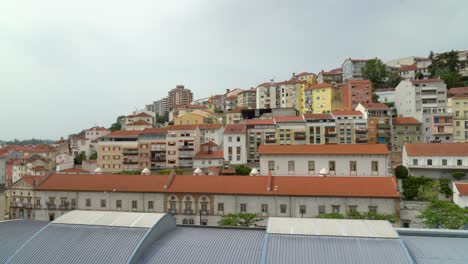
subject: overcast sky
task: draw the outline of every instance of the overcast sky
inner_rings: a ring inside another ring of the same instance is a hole
[[[193,90],[196,99],[223,92],[229,88],[249,88],[272,78],[283,80],[290,77],[292,72],[310,71],[314,72],[339,67],[345,58],[366,58],[379,57],[385,60],[413,55],[426,57],[430,50],[438,52],[453,49],[468,49],[468,1],[409,0],[365,1],[283,1],[263,0],[259,1],[195,0],[149,1],[88,0],[72,1],[54,0],[28,1],[16,0],[0,2],[0,112],[2,116],[0,139],[8,140],[13,139],[39,138],[56,139],[95,125],[109,126],[118,115],[128,113],[166,95],[168,90],[180,83]]]

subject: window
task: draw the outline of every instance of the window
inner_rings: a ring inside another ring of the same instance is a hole
[[[430,166],[432,166],[432,159],[428,159],[427,161],[427,165]]]
[[[35,201],[36,206],[40,206],[41,204],[41,200],[40,199],[36,199],[36,203]]]
[[[291,175],[293,175],[295,170],[295,162],[293,161],[288,161],[288,173]]]
[[[348,211],[351,213],[356,213],[357,211],[357,206],[356,205],[352,205],[348,207]]]
[[[287,205],[283,204],[281,204],[280,207],[280,213],[282,214],[286,214],[287,210]]]
[[[152,201],[148,201],[148,209],[154,209],[154,202]]]
[[[241,139],[238,135],[237,140],[238,143],[239,141],[240,143]]]
[[[224,212],[224,203],[218,203],[218,211]]]
[[[352,173],[356,173],[357,169],[357,162],[355,161],[350,161],[350,172]]]
[[[228,137],[228,142],[232,142],[232,137],[230,137],[232,136]]]
[[[329,161],[329,173],[331,174],[335,174],[335,168],[336,162],[334,161]]]
[[[447,160],[446,159],[442,159],[442,164],[443,166],[447,166]]]
[[[306,215],[306,206],[304,205],[300,205],[299,208],[299,212],[301,215],[302,217],[305,213]],[[320,208],[319,206],[319,210],[320,212]]]
[[[308,169],[309,175],[314,175],[315,173],[315,161],[308,161]]]
[[[378,161],[372,161],[371,164],[371,168],[372,172],[378,172]]]
[[[169,208],[172,210],[176,210],[177,206],[177,202],[175,201],[170,201],[169,204]]]
[[[91,199],[87,198],[85,201],[86,208],[87,207],[91,207]]]
[[[418,165],[418,159],[413,159],[413,165]]]
[[[340,212],[340,206],[338,205],[332,205],[332,213],[335,214],[339,214]]]
[[[268,213],[268,204],[262,204],[261,207],[261,212],[264,213]]]
[[[457,161],[457,166],[462,166],[462,161],[463,160],[459,159]]]
[[[320,205],[318,208],[319,214],[325,214],[326,212],[326,207],[324,205]]]
[[[138,201],[134,200],[132,202],[132,209],[137,209],[137,202]]]
[[[242,212],[246,212],[246,205],[247,204],[243,203],[241,204],[240,205],[240,211]]]
[[[101,199],[100,204],[101,208],[105,208],[106,206],[106,200],[105,199]]]
[[[274,172],[275,168],[275,161],[268,161],[268,167],[269,171]]]
[[[121,209],[122,207],[122,201],[120,200],[116,200],[116,207],[117,209]]]
[[[376,213],[377,211],[377,206],[370,206],[368,207],[369,211],[369,212]]]

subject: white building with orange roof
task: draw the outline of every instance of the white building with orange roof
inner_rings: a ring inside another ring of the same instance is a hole
[[[453,202],[459,206],[463,208],[468,208],[468,183],[466,182],[455,182],[454,181],[452,191],[453,189]]]
[[[385,145],[371,144],[348,144],[340,145],[331,144],[327,145],[261,145],[258,152],[260,156],[260,170],[263,175],[269,172],[273,175],[315,176],[391,176],[389,155],[390,153]]]
[[[224,130],[223,139],[224,142],[223,147],[224,160],[232,164],[247,164],[247,155],[246,124],[228,124]]]
[[[126,116],[124,126],[125,126],[125,130],[142,130],[146,128],[150,128],[154,126],[155,121],[155,117],[152,115],[155,113],[150,113],[142,111],[141,112],[137,112],[133,114]]]
[[[200,151],[196,153],[193,159],[193,168],[206,168],[214,166],[222,168],[224,163],[224,157],[223,152],[217,144],[213,140],[205,143],[201,144]]]
[[[411,175],[418,176],[424,176],[434,178],[451,178],[451,172],[463,172],[468,173],[468,143],[408,143],[404,145],[402,153],[402,164],[408,168]]]

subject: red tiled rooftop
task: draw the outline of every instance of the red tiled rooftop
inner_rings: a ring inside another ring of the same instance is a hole
[[[112,132],[106,136],[104,137],[136,137],[143,132],[139,130],[117,130]]]
[[[216,147],[219,145],[217,144],[213,141],[208,141],[208,142],[201,144],[201,146]]]
[[[160,127],[156,128],[147,128],[142,131],[141,134],[166,134],[167,132],[167,128],[165,127]]]
[[[123,175],[85,174],[78,175],[64,174],[54,174],[45,179],[37,188],[38,190],[59,191],[88,191],[147,192],[187,193],[257,195],[299,196],[338,197],[367,197],[396,198],[401,197],[397,191],[395,177],[313,177],[271,176],[271,186],[276,186],[276,189],[266,189],[270,178],[266,176],[245,177],[239,176],[204,176],[178,175],[174,177],[172,182],[164,192],[163,188],[170,176]]]
[[[87,129],[87,131],[107,131],[107,129],[103,127],[100,127],[97,126]]]
[[[300,73],[294,76],[299,77],[305,76],[314,75],[314,73],[305,72],[301,72],[303,73]]]
[[[387,155],[390,153],[388,150],[386,145],[382,144],[332,144],[328,145],[326,144],[324,145],[260,145],[258,149],[259,155]]]
[[[153,125],[143,120],[139,120],[137,121],[136,121],[132,123],[128,124],[128,126],[144,125],[148,126],[152,126]]]
[[[223,127],[223,125],[221,124],[202,124],[198,125],[201,130],[214,129],[219,129]]]
[[[323,84],[318,84],[310,86],[304,89],[307,90],[311,90],[324,88],[328,88],[332,87],[332,85],[327,83],[321,83]]]
[[[233,113],[241,113],[243,109],[244,110],[248,108],[242,107],[238,107],[233,109],[232,109],[227,112],[228,114]]]
[[[272,119],[249,119],[247,120],[246,121],[246,125],[274,125],[275,123],[276,122]]]
[[[460,195],[467,196],[468,194],[468,183],[455,183],[455,185]]]
[[[403,146],[409,156],[468,156],[468,143],[407,143]]]
[[[246,125],[244,124],[230,124],[225,127],[224,134],[245,134],[246,132]]]
[[[61,170],[60,173],[89,173],[89,171],[79,168],[71,168],[69,169]]]
[[[336,111],[332,111],[333,116],[334,115],[351,116],[360,116],[364,115],[359,111],[347,110],[334,110]]]
[[[223,151],[212,151],[210,152],[199,152],[193,157],[196,159],[223,159],[224,157]]]
[[[334,118],[330,115],[332,114],[304,114],[304,118],[307,119],[332,119]]]
[[[275,122],[304,122],[304,119],[302,115],[300,116],[278,116],[274,118],[275,120]]]
[[[370,110],[388,110],[388,108],[385,104],[381,103],[360,103],[365,109]]]
[[[395,125],[414,125],[421,124],[418,120],[413,117],[394,117],[396,118],[392,118],[392,124]]]

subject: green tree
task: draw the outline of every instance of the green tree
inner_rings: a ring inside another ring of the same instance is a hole
[[[79,154],[77,157],[76,156],[74,160],[75,164],[81,165],[83,160],[86,160],[86,153],[83,151],[80,153]]]
[[[422,72],[418,71],[415,75],[415,78],[418,80],[424,79],[424,76]]]
[[[394,88],[402,81],[402,77],[400,76],[398,72],[394,72],[392,71],[387,73],[387,79],[385,82],[385,86],[390,88]]]
[[[97,151],[96,153],[95,151],[91,153],[89,159],[92,160],[97,160]]]
[[[333,219],[343,219],[345,218],[343,214],[335,213],[323,213],[325,214],[320,214],[316,217],[318,218]]]
[[[252,226],[257,222],[261,220],[260,218],[257,218],[257,215],[252,213],[238,213],[236,214],[230,214],[224,215],[218,223],[218,225],[223,226],[237,226],[248,227]]]
[[[436,78],[440,78],[445,81],[448,88],[450,88],[458,86],[463,85],[462,77],[459,71],[461,64],[458,57],[458,52],[451,50],[453,51],[441,53],[436,55],[430,54],[431,61],[431,65],[429,66],[429,70],[432,76]]]
[[[249,175],[251,171],[251,168],[245,165],[239,165],[235,167],[236,174],[239,175]]]
[[[169,117],[169,113],[167,112],[166,112],[162,115],[157,114],[156,118],[156,122],[159,124],[163,124],[168,121]]]
[[[418,217],[423,219],[423,223],[426,227],[431,228],[454,229],[460,229],[466,224],[468,224],[468,210],[460,207],[458,205],[445,201],[437,200],[433,200],[430,204]]]
[[[433,187],[434,181],[433,179],[421,176],[410,176],[402,180],[403,194],[404,198],[407,200],[426,200],[428,195],[424,193],[431,191]]]
[[[122,123],[125,118],[125,117],[126,116],[123,115],[119,116],[116,120],[116,122],[111,125],[109,129],[111,131],[121,130],[122,128],[121,121]]]
[[[464,172],[452,172],[452,176],[455,180],[459,180],[463,179],[466,175],[466,173]]]
[[[371,81],[374,89],[377,88],[381,88],[385,86],[385,80],[387,76],[387,72],[385,64],[379,59],[378,58],[374,58],[367,61],[363,69],[362,68],[362,72],[364,79],[367,79]]]
[[[395,176],[399,179],[404,179],[408,177],[409,176],[409,172],[406,166],[402,165],[398,165],[400,166],[395,167],[394,172]]]

